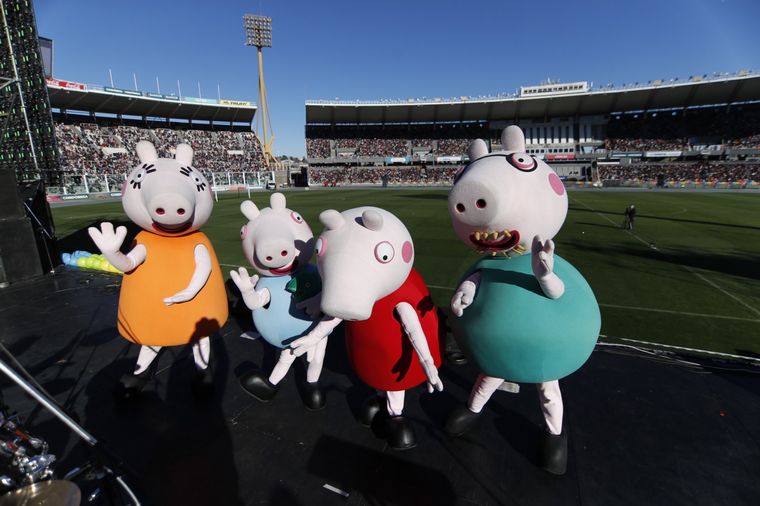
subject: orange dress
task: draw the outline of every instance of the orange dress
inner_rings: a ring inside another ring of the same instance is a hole
[[[120,294],[118,310],[118,331],[125,339],[141,345],[158,346],[173,346],[187,344],[217,332],[226,321],[228,314],[227,297],[220,267],[214,250],[205,234],[197,231],[178,237],[167,237],[143,231],[136,236],[135,243],[144,245],[147,251],[146,260],[130,273],[124,273]],[[194,247],[202,243],[208,250],[211,260],[211,273],[205,285],[192,300],[167,306],[162,300],[186,288],[195,270]]]

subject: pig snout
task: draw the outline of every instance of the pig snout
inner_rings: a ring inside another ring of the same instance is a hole
[[[185,223],[192,218],[194,209],[194,202],[183,195],[178,193],[161,193],[152,197],[147,204],[148,211],[152,219],[156,222],[166,225],[177,225]]]
[[[294,243],[293,239],[281,238],[257,241],[254,247],[256,259],[260,264],[268,268],[278,268],[288,264],[292,261],[295,255]]]
[[[323,289],[321,299],[321,309],[323,313],[349,321],[360,321],[369,319],[371,315],[375,300],[374,294],[361,283],[356,283],[354,287],[346,280],[337,280],[323,279]]]
[[[464,180],[457,183],[452,190],[449,197],[449,205],[451,214],[464,223],[475,226],[487,223],[497,216],[499,204],[496,193],[489,186],[488,181],[474,180]]]

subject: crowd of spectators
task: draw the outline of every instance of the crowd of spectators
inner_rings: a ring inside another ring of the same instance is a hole
[[[738,163],[722,163],[701,162],[697,163],[643,164],[634,164],[626,166],[604,166],[599,168],[599,179],[603,181],[613,181],[639,183],[656,183],[658,179],[666,181],[695,182],[710,184],[717,183],[730,183],[754,181],[760,182],[760,164]]]
[[[460,167],[451,167],[437,166],[433,167],[421,166],[411,166],[407,167],[353,167],[309,168],[309,179],[311,184],[327,186],[336,186],[360,184],[371,184],[380,185],[385,184],[402,185],[436,184],[447,185],[453,183],[453,178]]]
[[[472,139],[467,138],[423,139],[380,138],[338,138],[332,140],[337,155],[343,157],[347,156],[358,157],[407,157],[415,153],[419,154],[421,150],[414,148],[426,148],[423,152],[438,156],[463,156],[466,152],[468,146]],[[334,156],[331,152],[331,141],[327,139],[316,139],[306,138],[307,158],[329,158]]]
[[[93,123],[68,124],[56,122],[55,129],[62,160],[62,170],[67,173],[84,174],[124,173],[138,164],[135,147],[139,140],[148,140],[153,142],[160,156],[173,156],[174,147],[179,143],[189,143],[194,151],[193,165],[204,171],[249,171],[260,170],[264,165],[263,152],[254,132],[242,131],[159,128],[151,128],[126,125],[100,125]]]

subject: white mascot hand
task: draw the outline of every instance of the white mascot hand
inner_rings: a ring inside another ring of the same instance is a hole
[[[535,236],[532,243],[531,253],[532,255],[531,261],[533,273],[538,280],[546,277],[553,273],[554,261],[554,242],[550,239],[542,243],[540,236]]]
[[[195,290],[186,289],[162,300],[168,306],[176,303],[180,303],[188,301],[194,298],[197,293]]]
[[[473,302],[477,288],[474,282],[467,280],[466,279],[458,288],[452,298],[450,306],[452,312],[455,316],[460,317],[462,316],[464,310]]]
[[[249,294],[255,291],[255,287],[259,279],[259,275],[255,275],[249,278],[247,270],[243,267],[240,267],[237,272],[233,270],[230,272],[230,276],[243,295]]]
[[[427,389],[429,393],[433,393],[435,390],[439,391],[443,391],[443,385],[438,373],[438,370],[435,365],[431,360],[425,360],[420,362],[427,377]]]
[[[114,253],[119,251],[126,236],[127,230],[125,226],[120,226],[114,231],[113,223],[107,222],[102,222],[100,230],[95,227],[89,227],[88,232],[93,241],[101,252],[101,253],[106,254]]]
[[[237,272],[233,270],[229,272],[231,278],[240,291],[245,304],[250,310],[254,310],[263,307],[267,302],[264,297],[254,290],[258,281],[260,276],[256,275],[249,277],[247,270],[243,267],[240,267]]]

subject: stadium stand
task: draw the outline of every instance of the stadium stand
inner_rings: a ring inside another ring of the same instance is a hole
[[[734,186],[739,181],[759,179],[755,168],[760,158],[760,73],[743,71],[732,74],[693,76],[687,80],[651,81],[645,84],[595,87],[585,82],[522,88],[519,94],[490,97],[460,97],[452,99],[421,99],[370,101],[306,101],[306,149],[311,183],[321,185],[400,183],[427,184],[431,181],[451,181],[458,167],[467,162],[466,147],[475,138],[485,139],[493,150],[499,148],[501,129],[516,122],[525,131],[527,152],[552,164],[563,179],[631,184],[655,178],[711,184],[715,179]],[[595,173],[597,163],[606,168]]]

